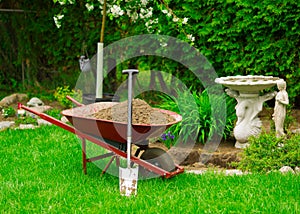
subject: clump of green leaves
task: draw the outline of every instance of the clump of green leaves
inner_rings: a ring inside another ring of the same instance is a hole
[[[162,134],[161,136],[161,140],[167,148],[172,148],[170,147],[174,144],[175,140],[174,142],[175,135],[174,135],[169,131],[167,132]]]
[[[55,108],[51,109],[50,109],[44,112],[46,114],[59,120],[61,119],[62,115],[61,114],[61,110],[57,109],[53,109]]]
[[[15,120],[15,124],[17,125],[24,124],[29,124],[38,125],[37,120],[35,117],[27,116],[23,117],[20,117]]]
[[[180,94],[180,96],[172,97],[164,94],[160,95],[162,102],[155,106],[156,107],[176,112],[182,116],[182,121],[172,126],[168,129],[175,137],[175,139],[178,139],[179,134],[183,136],[181,139],[184,143],[191,140],[192,135],[197,135],[192,139],[203,144],[215,134],[227,138],[233,130],[235,119],[236,121],[235,108],[235,101],[226,96],[213,94],[209,94],[207,90],[201,92],[193,91],[194,92],[186,91]]]
[[[57,87],[54,93],[54,96],[57,101],[64,107],[67,108],[71,108],[72,106],[72,102],[65,97],[68,95],[72,97],[76,100],[80,102],[82,102],[82,92],[79,90],[70,89],[69,86],[65,86],[63,87]]]
[[[286,166],[295,167],[300,165],[300,134],[290,134],[285,137],[277,138],[274,133],[268,134],[264,133],[257,137],[251,137],[249,140],[250,146],[245,149],[244,150],[241,156],[241,161],[235,164],[239,169],[255,172],[266,172],[274,170],[279,170],[282,166]]]
[[[5,118],[10,117],[12,117],[16,115],[16,110],[14,108],[10,107],[7,107],[2,109],[2,113]]]

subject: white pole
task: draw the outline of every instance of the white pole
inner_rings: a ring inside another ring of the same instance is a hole
[[[99,42],[97,46],[97,70],[96,87],[96,99],[99,98],[103,98],[103,43]]]

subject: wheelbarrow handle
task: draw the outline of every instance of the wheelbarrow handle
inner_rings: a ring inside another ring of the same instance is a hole
[[[80,106],[84,106],[85,105],[79,102],[70,96],[68,95],[65,97],[77,106],[80,107]]]
[[[39,112],[32,108],[26,106],[20,103],[18,103],[18,107],[19,109],[23,109],[40,117],[40,118],[45,120],[49,122],[66,130],[75,134],[76,134],[77,130],[76,132],[75,128],[59,120],[44,113]]]

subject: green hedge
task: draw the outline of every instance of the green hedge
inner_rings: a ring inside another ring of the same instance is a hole
[[[292,99],[299,95],[300,89],[300,61],[299,57],[300,35],[300,9],[298,1],[278,1],[268,0],[264,1],[242,0],[219,0],[217,1],[184,1],[181,8],[182,14],[189,14],[191,18],[191,33],[196,34],[195,45],[205,56],[209,58],[217,72],[220,76],[258,74],[259,75],[271,75],[283,78],[287,81],[289,94]]]
[[[219,76],[257,74],[279,76],[287,81],[291,102],[298,98],[300,93],[300,62],[299,58],[300,34],[300,7],[297,1],[278,1],[268,0],[264,1],[244,0],[217,0],[211,1],[197,0],[166,0],[162,1],[149,1],[147,6],[153,8],[153,17],[133,22],[126,16],[115,18],[109,15],[106,24],[105,39],[104,43],[107,45],[113,42],[132,35],[150,33],[145,26],[146,21],[157,18],[158,22],[153,24],[151,33],[172,36],[191,43],[195,47],[212,63]],[[45,0],[37,2],[26,0],[21,3],[15,4],[0,1],[1,8],[12,8],[32,10],[37,12],[24,14],[0,12],[1,18],[0,27],[2,34],[0,35],[1,41],[0,70],[0,83],[15,88],[25,79],[25,85],[32,85],[50,78],[53,89],[60,84],[74,84],[79,73],[78,66],[78,57],[86,50],[91,57],[96,51],[96,43],[99,41],[102,15],[100,10],[87,11],[84,0],[77,1],[73,4],[60,5],[57,1],[55,4]],[[171,72],[191,83],[194,76],[176,69],[168,62],[164,67]],[[53,21],[53,16],[62,12],[65,16],[61,28],[57,29]],[[173,17],[188,18],[187,24],[173,21]],[[163,9],[172,10],[172,16],[170,17],[163,13]],[[129,3],[122,1],[116,1],[122,6]],[[88,1],[93,3],[99,8],[99,1]],[[25,71],[25,77],[20,76],[21,70]],[[188,36],[193,36],[196,40],[190,41]]]

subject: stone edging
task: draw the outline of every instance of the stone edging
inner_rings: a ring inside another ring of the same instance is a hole
[[[200,175],[204,174],[208,172],[212,172],[216,174],[222,174],[228,176],[239,175],[237,176],[251,174],[250,172],[243,172],[242,170],[234,169],[216,169],[218,170],[212,169],[204,169],[196,170],[198,169],[195,169],[191,170],[186,170],[186,173],[191,173],[195,174]],[[287,166],[283,166],[277,171],[283,174],[292,173],[290,174],[300,175],[300,167],[295,167],[294,171],[291,167]],[[267,174],[270,173],[269,171]]]

